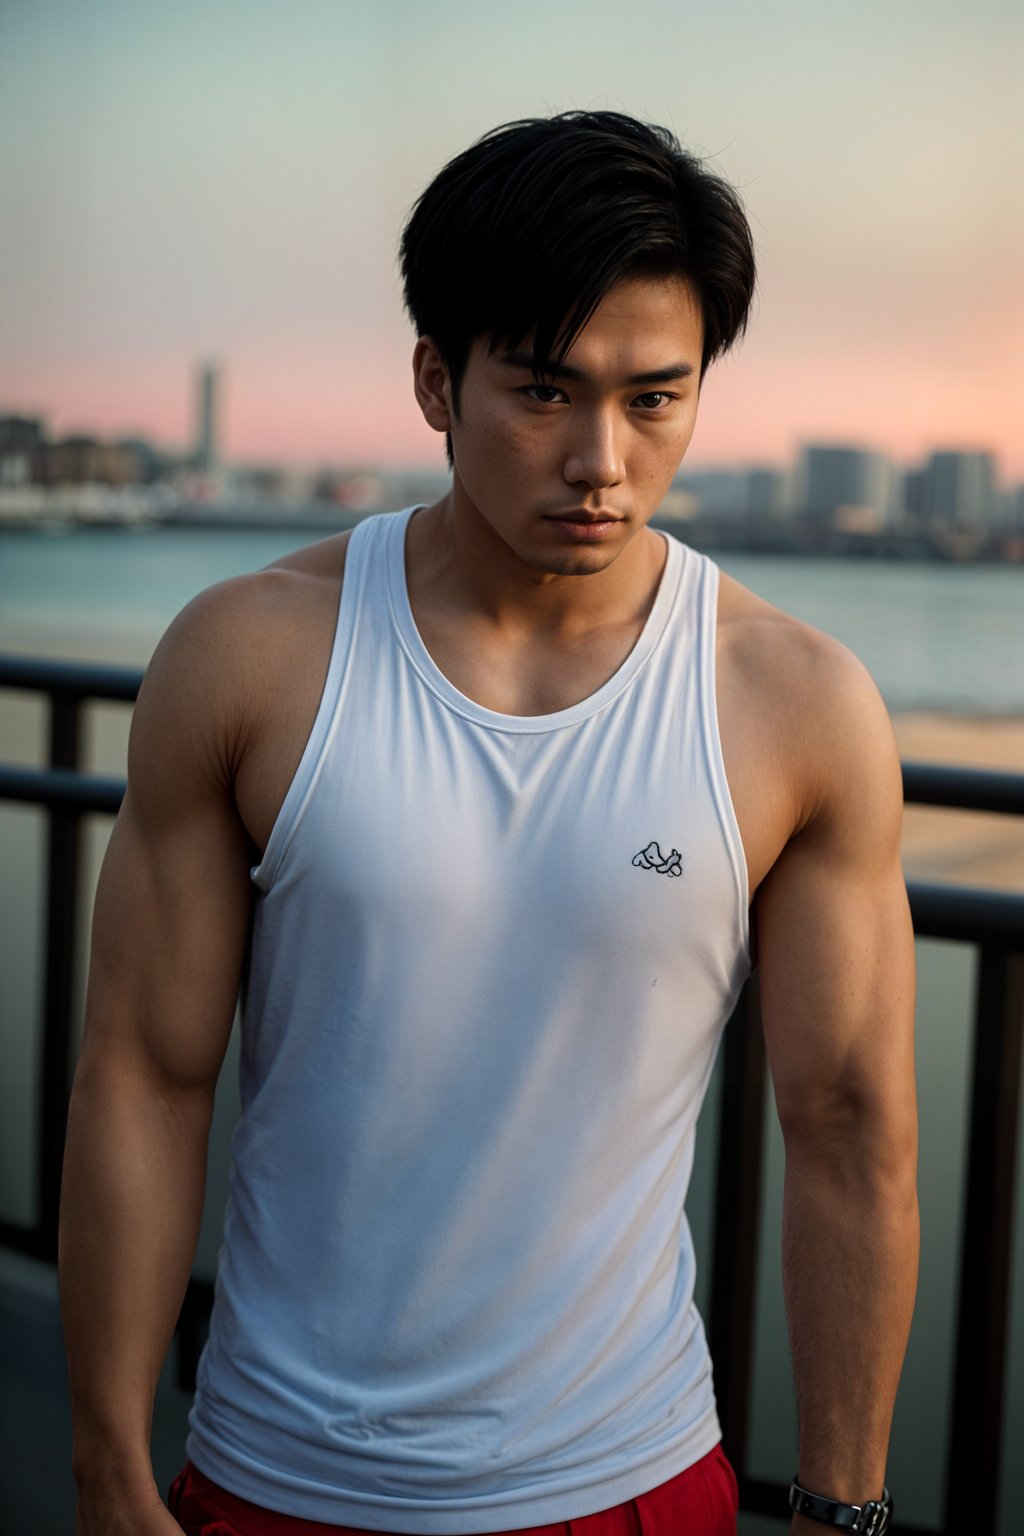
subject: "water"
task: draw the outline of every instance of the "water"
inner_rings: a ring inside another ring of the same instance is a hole
[[[724,568],[768,601],[842,640],[867,664],[892,711],[923,709],[975,714],[1024,714],[1024,566],[966,566],[730,555],[721,560]],[[145,664],[167,623],[196,592],[223,578],[258,568],[315,537],[307,531],[156,529],[125,530],[98,529],[52,534],[7,532],[0,535],[0,648]]]
[[[731,556],[721,562],[727,571],[771,603],[843,641],[868,666],[892,712],[921,709],[970,714],[1024,714],[1024,567],[896,563],[758,556]]]

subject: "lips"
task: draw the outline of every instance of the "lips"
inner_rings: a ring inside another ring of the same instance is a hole
[[[564,535],[572,539],[581,540],[597,540],[612,533],[614,527],[623,519],[613,514],[589,511],[585,509],[573,509],[566,512],[548,515],[546,520],[557,526]]]
[[[570,509],[569,511],[553,514],[548,514],[548,520],[576,525],[585,525],[606,524],[618,522],[622,519],[614,514],[606,512],[594,512],[583,509]]]

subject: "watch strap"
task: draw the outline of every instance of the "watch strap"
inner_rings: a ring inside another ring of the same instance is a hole
[[[863,1536],[881,1536],[888,1529],[892,1514],[892,1500],[887,1488],[883,1488],[882,1500],[870,1500],[862,1505],[849,1504],[813,1493],[805,1489],[794,1479],[790,1487],[789,1502],[794,1512],[816,1521]]]

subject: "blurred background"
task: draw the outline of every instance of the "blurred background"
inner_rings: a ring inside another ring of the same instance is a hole
[[[437,497],[446,485],[442,442],[422,422],[410,391],[412,334],[401,306],[396,247],[413,199],[452,155],[499,122],[571,108],[614,108],[666,125],[741,189],[759,248],[760,285],[748,335],[706,379],[696,437],[660,519],[768,599],[846,640],[870,666],[890,707],[903,756],[1024,772],[1024,134],[1024,10],[999,0],[731,3],[444,0],[0,0],[0,652],[143,667],[169,619],[199,589],[379,510]],[[919,942],[924,1254],[921,1295],[894,1435],[891,1474],[906,1519],[929,1531],[941,1524],[962,1229],[976,951],[961,942]],[[0,1223],[20,1230],[37,1222],[47,819],[39,808],[0,802]],[[7,1448],[0,1511],[45,1536],[71,1530],[67,1418],[52,1267],[0,1242],[0,1409]],[[778,1278],[778,1136],[770,1121],[763,1146],[765,1190],[748,1473],[788,1481],[795,1443]],[[941,809],[910,809],[903,846],[908,877],[1019,893],[1024,887],[1024,821]],[[1004,1418],[994,1430],[1006,1449],[1024,1438],[1024,1274],[1017,1176]],[[48,761],[46,700],[0,683],[0,762],[31,767]],[[82,719],[80,766],[97,774],[123,774],[128,708],[101,702]],[[78,1031],[91,894],[111,818],[85,817],[70,1008]],[[214,1170],[197,1274],[213,1274],[235,1095],[229,1071],[214,1133]],[[185,1397],[167,1377],[157,1421],[157,1464],[165,1477],[180,1463]],[[698,1242],[710,1246],[710,1159],[697,1165],[691,1215]],[[1024,1495],[1021,1459],[1003,1456],[1000,1531]],[[781,1530],[786,1524],[748,1515],[744,1533]],[[23,1502],[26,1467],[35,1472],[31,1518]],[[701,1136],[714,1138],[713,1095]]]

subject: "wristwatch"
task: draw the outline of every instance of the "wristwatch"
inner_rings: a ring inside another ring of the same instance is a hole
[[[790,1486],[789,1503],[794,1512],[816,1521],[862,1536],[881,1536],[888,1530],[892,1516],[893,1504],[888,1490],[884,1486],[881,1501],[871,1500],[862,1505],[848,1504],[815,1494],[805,1489],[794,1479]]]

